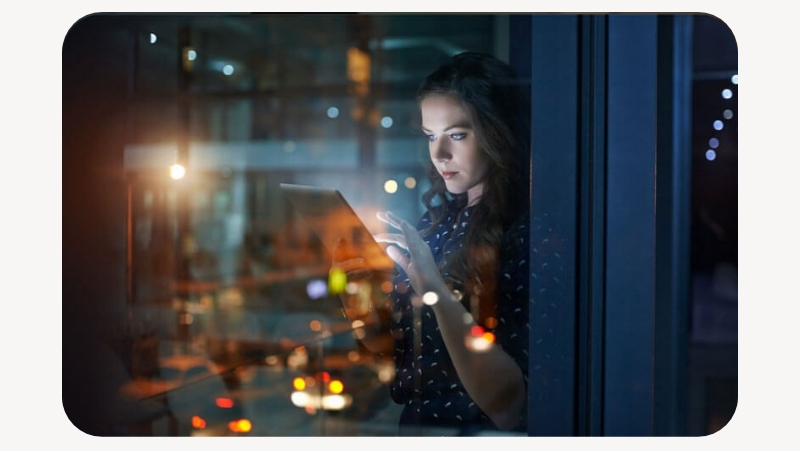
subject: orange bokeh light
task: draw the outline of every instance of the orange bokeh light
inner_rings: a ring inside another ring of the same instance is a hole
[[[191,423],[194,428],[198,429],[202,429],[206,427],[206,424],[205,420],[198,416],[193,416],[191,419]]]
[[[232,421],[228,423],[229,429],[233,432],[248,432],[252,429],[252,425],[250,421],[246,419],[241,419],[236,421]]]

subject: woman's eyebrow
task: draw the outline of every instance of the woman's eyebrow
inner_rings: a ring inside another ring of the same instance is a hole
[[[457,128],[472,129],[472,126],[470,122],[466,121],[462,122],[459,122],[449,126],[442,130],[446,132],[452,129]],[[431,131],[424,126],[421,126],[421,129],[426,132],[430,132]]]

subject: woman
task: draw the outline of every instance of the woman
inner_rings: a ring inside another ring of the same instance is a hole
[[[415,434],[415,426],[456,428],[464,436],[484,429],[525,430],[528,340],[528,279],[529,121],[527,102],[510,67],[490,55],[471,53],[460,53],[429,75],[419,87],[417,99],[421,114],[421,127],[429,142],[431,188],[422,197],[427,210],[415,227],[390,212],[377,214],[379,219],[398,231],[374,236],[380,242],[388,243],[387,252],[402,271],[394,280],[390,301],[396,375],[392,387],[392,398],[405,406],[400,419],[402,434]]]

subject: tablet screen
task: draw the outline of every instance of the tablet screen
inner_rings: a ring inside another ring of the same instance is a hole
[[[392,259],[385,253],[384,249],[373,237],[360,218],[338,190],[334,188],[281,183],[280,187],[290,202],[330,253],[332,253],[336,242],[339,237],[344,238],[352,249],[366,260],[369,266],[376,271],[387,271],[393,274],[398,273]]]

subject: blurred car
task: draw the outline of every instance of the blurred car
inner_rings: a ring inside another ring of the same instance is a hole
[[[321,409],[330,412],[341,412],[345,415],[356,417],[367,415],[370,410],[387,402],[390,398],[388,388],[394,374],[394,367],[390,357],[379,358],[360,345],[355,338],[352,329],[325,336],[319,341],[295,348],[288,357],[288,368],[302,372],[291,380],[291,400],[294,405],[312,414]]]
[[[222,374],[228,370],[217,365],[204,355],[188,354],[161,356],[158,361],[158,376],[151,378],[136,378],[121,388],[121,393],[126,397],[136,399],[160,399],[165,402],[177,425],[176,435],[211,436],[247,435],[253,427],[249,419],[244,417],[241,404],[233,397],[223,381]]]

